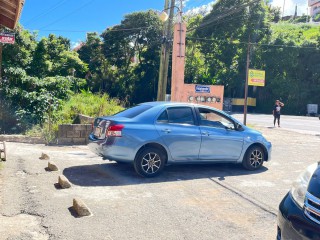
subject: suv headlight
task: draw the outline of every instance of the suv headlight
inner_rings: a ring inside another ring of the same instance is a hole
[[[310,165],[304,172],[300,174],[297,180],[293,182],[291,189],[291,194],[295,202],[302,208],[303,208],[305,197],[310,179],[311,179],[312,175],[316,169],[317,169],[318,165],[317,163]]]

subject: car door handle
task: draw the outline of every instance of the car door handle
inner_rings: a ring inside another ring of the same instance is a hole
[[[211,133],[204,131],[206,132],[202,132],[202,135],[207,136],[211,135],[209,134]]]
[[[172,131],[169,129],[162,129],[162,132],[169,133]]]

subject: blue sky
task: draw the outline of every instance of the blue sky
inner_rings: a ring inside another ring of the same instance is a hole
[[[20,21],[24,28],[33,31],[38,31],[39,38],[46,36],[50,33],[63,36],[70,39],[73,46],[86,39],[86,32],[91,32],[95,31],[101,33],[108,27],[119,24],[125,15],[132,12],[152,9],[161,11],[164,7],[164,0],[26,0],[21,16]],[[205,7],[210,5],[215,1],[209,0],[186,0],[184,12],[201,6]],[[301,4],[301,9],[305,9],[304,3],[308,0],[286,0],[286,12],[292,12],[296,3]],[[283,0],[273,0],[274,5],[282,6]],[[176,4],[179,5],[180,0],[176,0]]]
[[[51,33],[69,38],[73,43],[86,40],[86,32],[96,31],[100,33],[108,27],[120,23],[124,15],[131,12],[152,9],[162,10],[164,4],[164,0],[26,0],[21,16],[20,21],[24,28],[32,31],[34,30],[39,31],[39,37],[46,36]]]

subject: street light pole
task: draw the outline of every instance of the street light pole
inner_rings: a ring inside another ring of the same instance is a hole
[[[164,101],[166,96],[167,83],[168,73],[169,62],[170,50],[170,43],[169,41],[171,37],[171,33],[173,18],[174,14],[175,0],[171,0],[170,8],[168,5],[170,0],[165,0],[165,8],[166,12],[169,8],[170,9],[169,18],[168,22],[165,24],[164,29],[164,38],[162,43],[160,61],[159,75],[158,86],[157,101]]]

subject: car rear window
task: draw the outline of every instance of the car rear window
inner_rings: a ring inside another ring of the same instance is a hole
[[[153,107],[149,105],[137,105],[137,106],[127,109],[116,114],[113,116],[129,118],[133,118],[139,115],[149,109]]]

